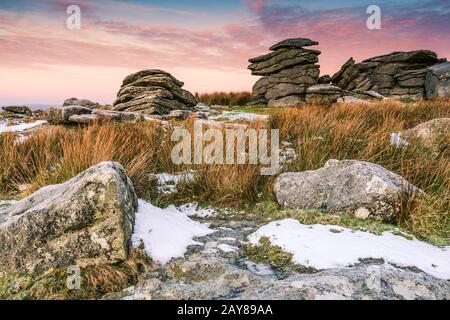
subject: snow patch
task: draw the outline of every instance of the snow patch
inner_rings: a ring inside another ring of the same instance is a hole
[[[167,194],[168,193],[173,193],[177,192],[177,185],[181,182],[192,182],[194,178],[194,174],[193,170],[188,172],[183,172],[175,174],[170,174],[166,173],[156,174],[157,180],[157,186],[158,192]]]
[[[232,246],[228,244],[222,243],[217,246],[218,249],[226,253],[235,252],[239,250],[239,248],[238,247]]]
[[[18,125],[7,126],[6,123],[0,123],[0,133],[22,132],[32,129],[36,128],[47,123],[47,121],[42,120],[38,120],[38,121],[27,123],[18,124]]]
[[[294,262],[301,265],[318,269],[326,269],[346,267],[357,263],[362,259],[382,259],[386,262],[402,267],[415,267],[438,278],[450,279],[450,247],[440,248],[416,239],[411,240],[386,232],[379,236],[366,232],[356,231],[338,226],[328,225],[304,225],[293,219],[286,219],[279,221],[274,221],[262,227],[248,237],[252,244],[258,245],[261,237],[268,237],[272,244],[282,247],[286,251],[292,253]],[[339,233],[329,232],[338,229]]]
[[[200,237],[208,235],[216,231],[209,228],[209,224],[204,224],[190,219],[186,213],[172,206],[165,209],[158,208],[143,200],[139,200],[139,208],[136,214],[135,229],[132,238],[133,246],[138,247],[143,244],[145,250],[152,259],[160,263],[165,264],[174,258],[182,258],[186,252],[188,247],[192,245],[203,245],[203,243],[193,240],[194,237]]]
[[[224,111],[223,113],[216,116],[211,117],[211,119],[216,119],[227,118],[229,122],[230,121],[237,121],[241,120],[246,121],[250,121],[265,120],[269,119],[269,115],[263,115],[245,112],[231,111]]]

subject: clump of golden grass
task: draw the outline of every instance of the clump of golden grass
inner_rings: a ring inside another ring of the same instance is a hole
[[[252,93],[243,91],[244,92],[216,92],[210,93],[196,94],[197,101],[198,101],[207,105],[213,105],[236,106],[243,106],[251,102],[255,101],[255,97]]]
[[[66,269],[59,269],[39,276],[23,274],[12,274],[0,277],[0,299],[11,299],[20,300],[24,299],[53,300],[74,300],[99,299],[110,293],[118,292],[134,284],[138,281],[139,274],[153,269],[152,263],[146,255],[139,250],[135,249],[131,252],[130,258],[126,261],[113,265],[109,265],[103,264],[81,268],[80,273],[81,278],[80,285],[80,289],[76,289],[72,290],[67,287],[67,279],[68,275]]]

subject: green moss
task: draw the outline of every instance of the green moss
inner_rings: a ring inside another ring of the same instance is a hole
[[[292,261],[293,254],[283,251],[282,247],[276,246],[271,244],[270,240],[266,237],[262,237],[258,245],[248,244],[245,248],[245,255],[252,261],[259,263],[263,263],[278,268],[284,268],[291,267],[294,265]]]

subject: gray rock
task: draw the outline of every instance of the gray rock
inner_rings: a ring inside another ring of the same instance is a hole
[[[30,108],[26,106],[4,106],[1,108],[5,111],[10,112],[16,114],[31,116],[32,114],[32,112]]]
[[[63,184],[44,187],[30,196],[5,209],[0,209],[0,273],[19,272],[41,273],[52,269],[76,264],[82,266],[104,263],[116,263],[127,259],[130,247],[135,212],[137,208],[137,200],[131,181],[126,175],[122,166],[113,162],[103,162],[86,170]]]
[[[319,42],[311,40],[312,39],[302,38],[290,38],[292,39],[287,39],[280,42],[272,46],[269,50],[274,51],[275,51],[282,48],[302,48],[302,47],[318,45],[320,43]]]
[[[330,84],[316,84],[318,85],[309,86],[306,92],[309,94],[325,94],[323,95],[332,94],[337,94],[341,93],[341,88],[338,87]]]
[[[164,120],[170,120],[174,119],[185,120],[193,114],[193,112],[188,110],[173,110],[167,115],[165,115],[161,118]]]
[[[388,221],[395,217],[397,210],[396,202],[400,196],[407,195],[411,197],[421,195],[422,191],[406,181],[400,176],[377,165],[366,162],[351,160],[340,161],[336,160],[329,160],[324,167],[317,170],[298,172],[283,173],[275,181],[274,190],[278,203],[286,208],[309,209],[316,209],[333,213],[350,213],[362,218],[371,217]]]
[[[405,141],[410,142],[415,141],[425,146],[432,148],[437,148],[441,147],[442,141],[438,138],[446,137],[450,137],[450,118],[438,118],[420,124],[412,128],[399,133],[399,137]]]
[[[405,97],[417,99],[424,99],[424,94],[425,76],[427,68],[433,66],[440,61],[437,57],[436,53],[426,50],[419,50],[408,52],[394,52],[389,54],[368,59],[360,63],[355,63],[354,59],[349,59],[342,67],[332,78],[333,83],[345,90],[352,91],[359,94],[370,91],[375,91],[387,97],[398,99]]]
[[[80,106],[88,108],[93,109],[99,106],[99,104],[86,99],[78,99],[74,97],[67,99],[63,102],[63,106]]]
[[[332,81],[332,79],[330,75],[323,75],[325,76],[321,76],[318,80],[318,84],[330,84]]]
[[[45,111],[45,118],[49,123],[54,125],[67,124],[71,124],[74,123],[70,121],[70,118],[75,115],[89,115],[93,112],[92,109],[87,108],[80,106],[67,106],[65,107],[51,107]]]
[[[195,97],[189,92],[181,88],[185,84],[178,80],[168,73],[161,70],[153,69],[151,70],[143,70],[128,76],[124,80],[121,88],[117,95],[117,99],[114,103],[114,110],[121,111],[137,112],[149,115],[157,114],[158,115],[164,115],[169,113],[173,110],[185,110],[194,109],[197,104]]]
[[[304,97],[298,96],[288,96],[278,99],[274,99],[269,101],[268,104],[269,107],[292,107],[304,105],[305,101]]]
[[[106,123],[110,122],[121,123],[134,123],[141,122],[145,121],[145,117],[139,113],[127,112],[123,112],[108,110],[98,110],[93,110],[92,114],[73,115],[69,117],[69,121],[74,123],[91,125],[97,123]]]
[[[352,96],[343,96],[337,99],[337,103],[353,103],[364,104],[368,104],[372,103],[370,101],[359,98]]]
[[[426,96],[429,99],[437,97],[450,97],[450,62],[445,62],[432,67],[427,70],[425,82]]]
[[[298,65],[302,65],[313,64],[318,62],[318,56],[321,51],[303,49],[292,49],[273,52],[277,54],[272,56],[268,59],[260,62],[253,63],[248,67],[252,72],[253,75],[268,75],[276,73],[282,70],[290,68]]]
[[[380,100],[384,100],[385,98],[384,96],[380,94],[375,91],[366,91],[363,94]]]

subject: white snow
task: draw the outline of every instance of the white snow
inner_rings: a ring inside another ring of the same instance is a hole
[[[214,217],[217,213],[217,211],[211,208],[202,208],[196,203],[189,203],[183,205],[179,207],[179,210],[183,212],[188,216],[191,217],[205,218]]]
[[[177,192],[177,185],[181,182],[189,182],[193,180],[194,178],[194,172],[190,171],[188,172],[182,172],[175,174],[162,173],[156,175],[158,179],[157,185],[158,192],[165,193],[172,193]]]
[[[28,130],[33,129],[47,123],[46,121],[42,120],[38,120],[38,121],[27,123],[23,123],[15,125],[10,126],[6,126],[6,124],[4,124],[0,123],[0,133],[13,132],[23,132]]]
[[[142,243],[145,250],[153,260],[165,264],[174,258],[178,258],[183,257],[187,250],[188,246],[195,245],[204,245],[201,243],[193,240],[194,237],[199,237],[208,235],[216,231],[209,228],[209,224],[204,224],[191,220],[186,213],[172,206],[165,209],[158,208],[143,200],[139,200],[139,208],[136,216],[135,229],[132,238],[133,245],[138,248]]]
[[[226,253],[235,252],[239,250],[239,248],[238,247],[232,246],[228,244],[222,243],[217,246],[218,249]]]
[[[450,279],[450,247],[440,248],[416,239],[411,240],[386,232],[379,236],[368,232],[356,231],[338,226],[328,225],[303,225],[292,218],[279,221],[274,221],[262,227],[248,237],[252,244],[257,245],[261,237],[268,237],[272,244],[282,247],[286,251],[293,254],[293,261],[298,264],[317,269],[328,269],[348,266],[358,263],[360,259],[382,259],[386,262],[402,267],[415,267],[438,278]],[[336,234],[336,230],[341,231]]]

